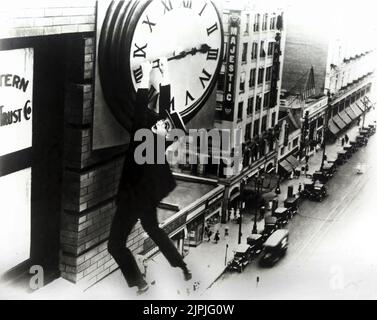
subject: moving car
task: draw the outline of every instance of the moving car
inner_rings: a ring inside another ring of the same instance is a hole
[[[285,255],[288,248],[289,241],[289,231],[285,229],[278,229],[268,238],[264,244],[264,247],[261,258],[258,263],[262,266],[272,266],[279,261],[281,257]]]

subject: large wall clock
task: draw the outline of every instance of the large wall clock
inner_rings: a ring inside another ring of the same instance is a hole
[[[117,120],[127,129],[131,129],[133,114],[138,111],[135,102],[135,94],[138,88],[142,74],[140,66],[143,61],[147,60],[152,62],[154,67],[151,76],[150,98],[152,102],[158,94],[160,81],[159,62],[159,57],[167,57],[169,62],[172,103],[185,122],[193,118],[207,100],[214,88],[223,58],[223,30],[221,17],[214,3],[209,0],[133,0],[127,1],[112,2],[107,12],[100,38],[98,55],[99,71],[105,98]]]

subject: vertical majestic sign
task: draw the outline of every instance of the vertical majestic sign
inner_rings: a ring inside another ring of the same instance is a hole
[[[237,57],[238,51],[238,47],[240,28],[240,20],[239,13],[231,13],[229,24],[229,34],[227,52],[227,57],[225,78],[224,95],[222,119],[228,121],[233,121],[234,115],[234,100],[236,80]]]
[[[8,166],[14,164],[9,159],[19,160],[23,155],[22,150],[32,148],[32,122],[33,70],[34,53],[32,48],[0,51],[0,199],[1,207],[0,214],[1,218],[0,231],[0,275],[19,264],[30,258],[31,228],[31,167],[9,173]]]

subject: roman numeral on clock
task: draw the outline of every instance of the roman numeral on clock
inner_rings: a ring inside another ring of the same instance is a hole
[[[203,16],[202,15],[207,6],[207,4],[206,2],[199,14],[199,16]]]
[[[149,27],[151,34],[153,31],[152,27],[156,26],[156,23],[154,23],[150,21],[148,16],[146,16],[146,20],[145,20],[141,23],[146,24],[149,26]]]
[[[163,3],[164,9],[164,13],[165,15],[167,11],[168,12],[172,10],[173,8],[171,1],[172,0],[161,0],[162,5]]]
[[[189,102],[188,100],[192,101],[191,102],[195,100],[194,97],[193,98],[189,91],[186,91],[186,103],[185,105],[187,106]]]
[[[185,9],[186,8],[192,9],[192,0],[184,0],[182,1],[182,5]]]
[[[218,30],[218,25],[216,22],[214,25],[208,28],[207,27],[207,32],[208,36],[210,35],[217,30]]]
[[[133,70],[133,72],[136,83],[140,83],[143,76],[143,74],[141,66],[137,69]]]
[[[208,73],[205,69],[202,70],[203,76],[200,76],[199,78],[203,87],[203,89],[204,89],[206,85],[205,86],[205,82],[209,82],[209,79],[210,81],[212,75]]]
[[[210,49],[207,53],[207,60],[217,60],[218,58],[219,53],[219,49]]]
[[[147,44],[143,45],[145,46],[141,46],[139,47],[136,43],[135,45],[136,49],[133,54],[133,57],[139,57],[146,58],[146,52],[144,51],[147,47]]]

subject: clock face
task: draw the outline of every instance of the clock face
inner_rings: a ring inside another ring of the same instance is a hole
[[[185,120],[191,118],[204,103],[213,89],[222,60],[223,40],[222,23],[218,12],[212,1],[200,0],[148,0],[145,4],[135,23],[135,27],[131,32],[131,40],[127,60],[129,59],[129,72],[134,90],[137,91],[142,75],[140,64],[146,60],[153,62],[154,67],[151,73],[150,96],[157,95],[161,81],[161,74],[158,68],[159,57],[166,57],[168,61],[169,74],[171,89],[172,104]]]

